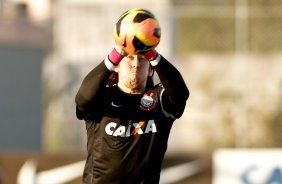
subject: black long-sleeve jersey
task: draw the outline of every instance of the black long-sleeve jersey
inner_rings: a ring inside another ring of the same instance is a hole
[[[125,93],[120,90],[117,85],[107,85],[108,79],[111,73],[102,62],[87,75],[82,84],[76,96],[76,112],[78,119],[84,119],[86,123],[87,135],[87,148],[88,154],[83,176],[83,183],[108,184],[157,184],[159,181],[161,166],[167,147],[167,143],[169,135],[173,122],[182,115],[189,95],[189,92],[182,77],[175,67],[169,63],[166,59],[161,56],[161,61],[154,67],[160,79],[161,83],[148,89],[141,95],[134,95]]]

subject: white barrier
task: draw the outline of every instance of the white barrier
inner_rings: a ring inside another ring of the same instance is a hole
[[[213,184],[282,184],[282,149],[221,149],[214,152],[213,158]]]
[[[36,174],[37,163],[33,160],[27,160],[19,172],[17,179],[17,184],[28,184],[26,183],[33,184],[59,184],[71,181],[76,178],[81,177],[82,173],[85,164],[85,160],[81,161],[67,165],[41,172],[37,173]]]

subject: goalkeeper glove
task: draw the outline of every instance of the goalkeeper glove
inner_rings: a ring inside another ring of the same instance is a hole
[[[112,71],[114,70],[115,66],[117,66],[123,58],[127,55],[125,51],[120,48],[119,46],[115,45],[114,49],[113,49],[105,60],[105,63],[108,69]]]
[[[160,54],[154,49],[150,51],[145,54],[144,55],[145,58],[149,61],[152,66],[155,66],[160,62],[161,58]]]

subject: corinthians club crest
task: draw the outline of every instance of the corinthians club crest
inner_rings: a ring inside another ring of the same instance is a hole
[[[141,98],[140,107],[141,109],[149,111],[154,108],[157,102],[158,101],[154,100],[153,95],[155,94],[151,93],[150,95],[144,94],[145,95]]]

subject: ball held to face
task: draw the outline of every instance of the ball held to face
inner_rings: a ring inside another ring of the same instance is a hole
[[[161,35],[161,29],[158,21],[152,13],[147,10],[141,9],[131,9],[122,14],[119,19],[115,26],[114,32],[115,40],[116,44],[128,54],[130,55],[139,54],[143,54],[157,47],[160,41]]]

